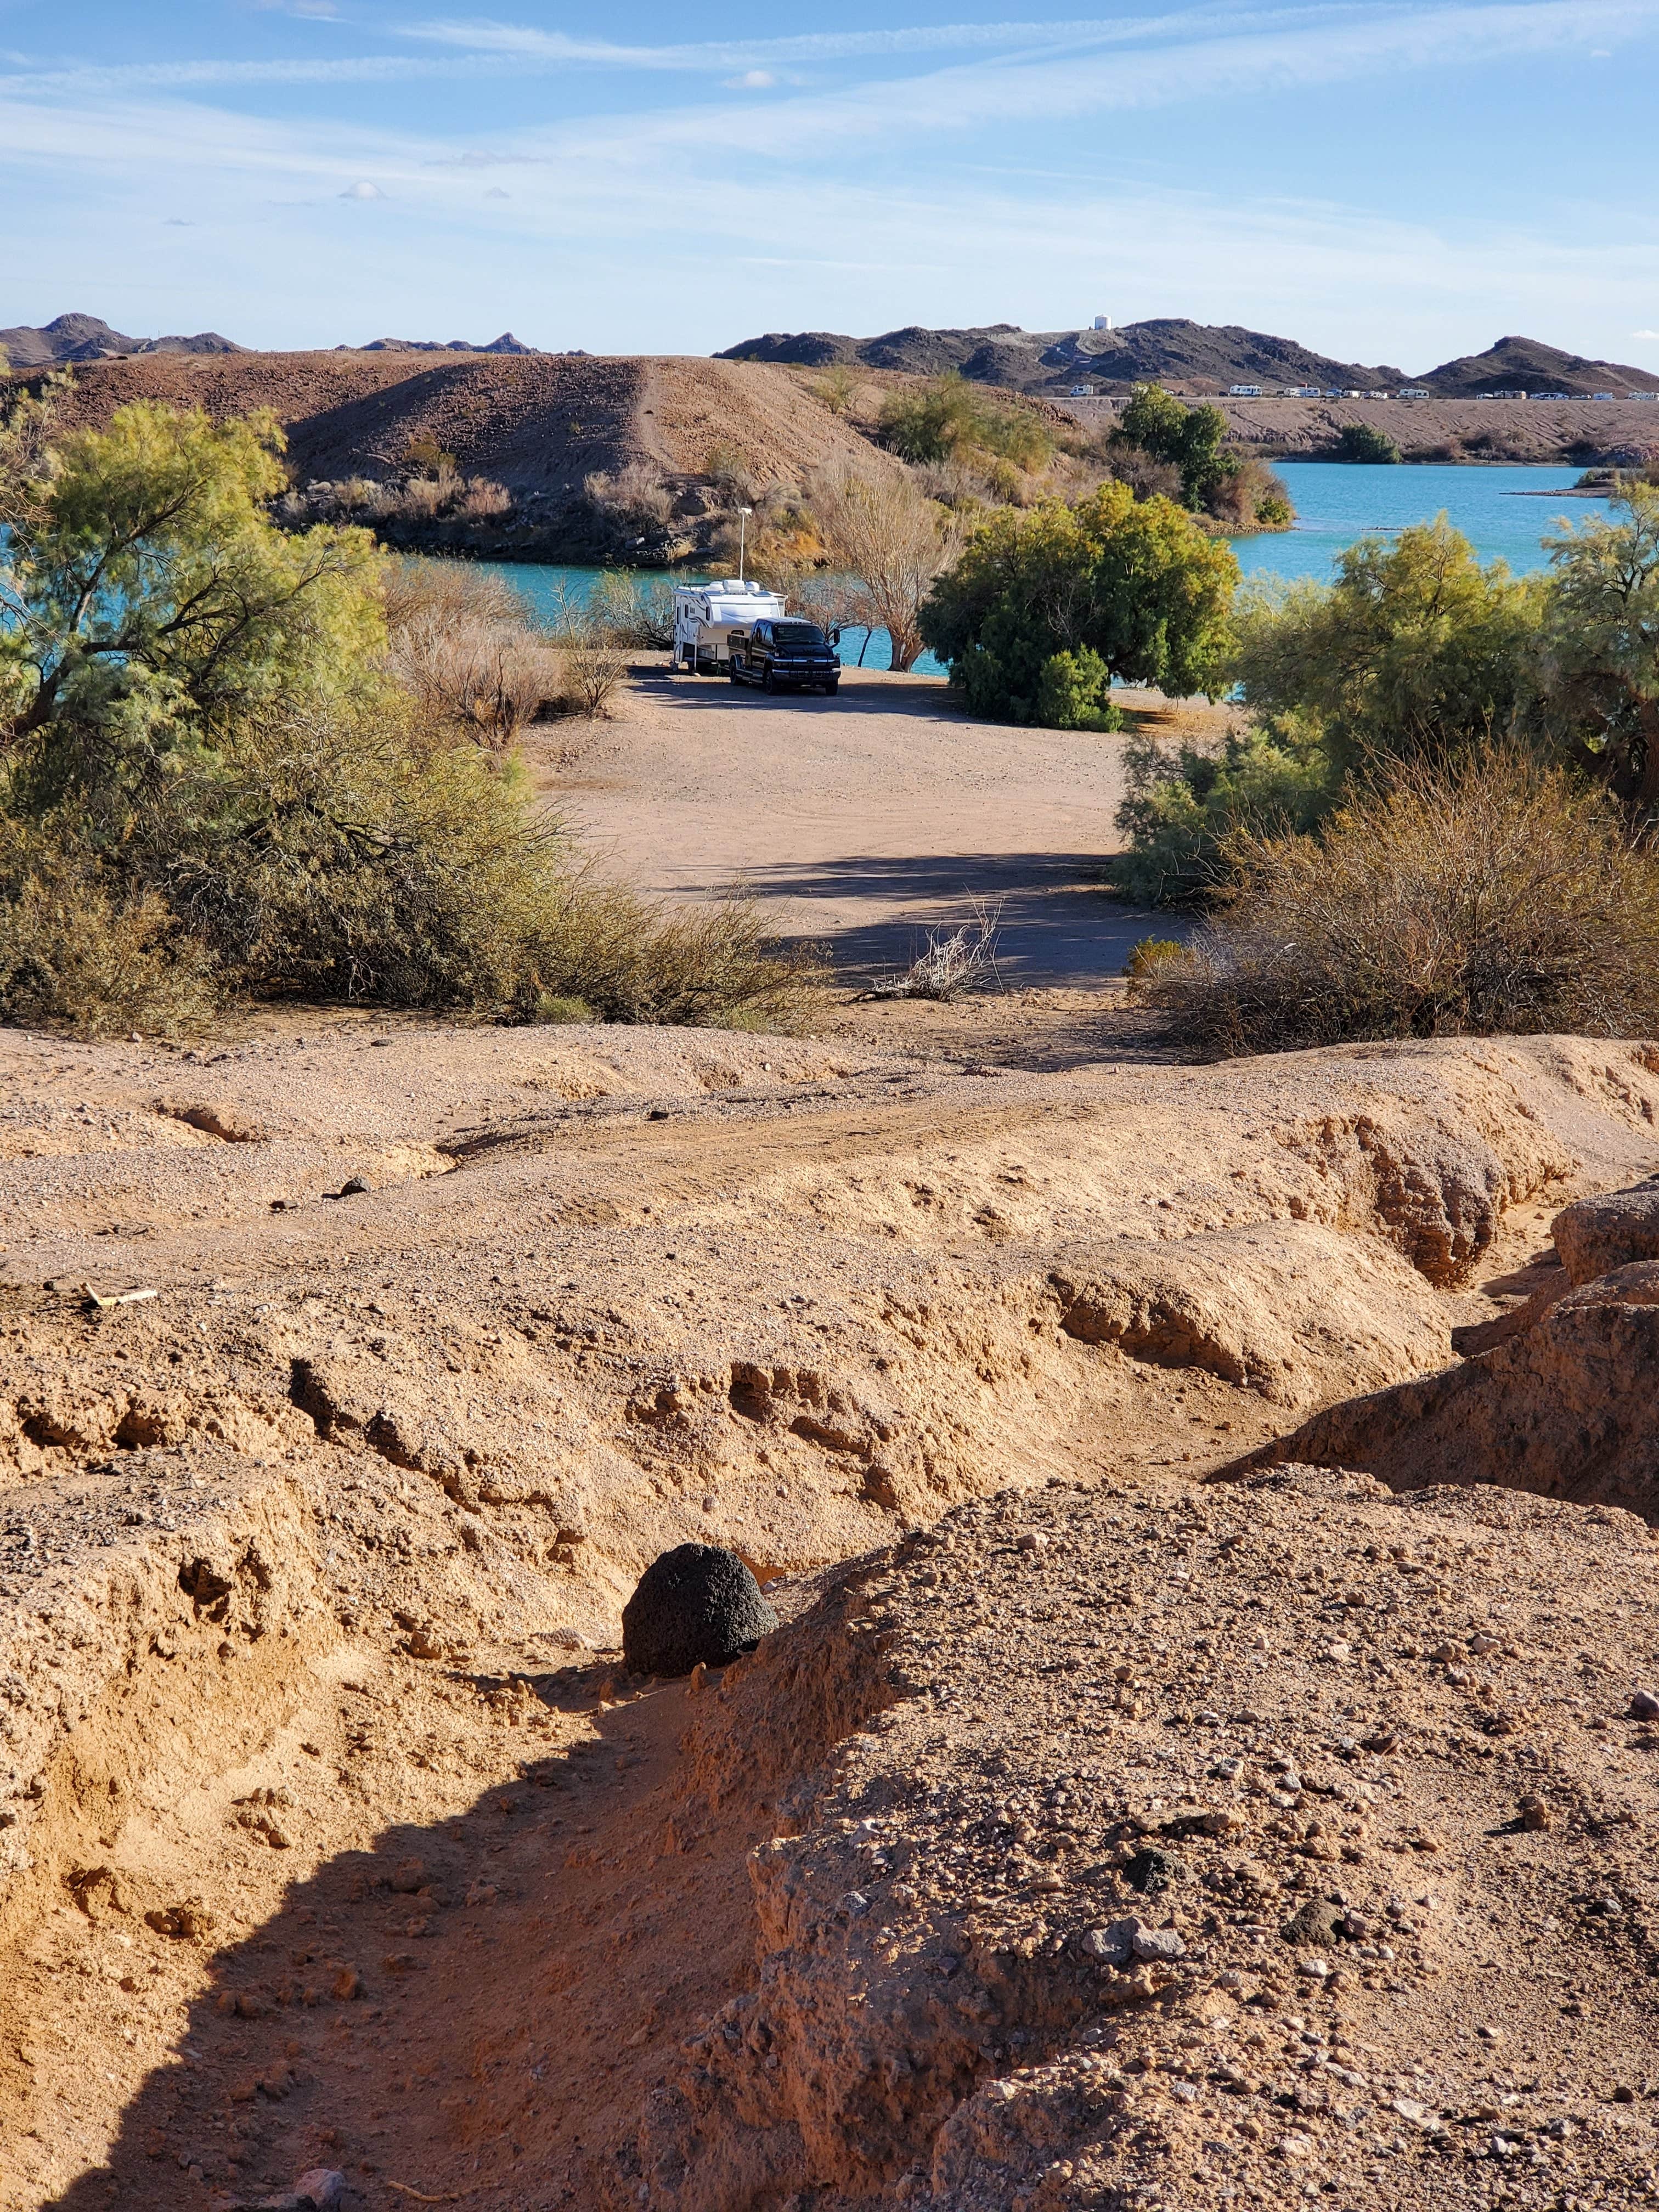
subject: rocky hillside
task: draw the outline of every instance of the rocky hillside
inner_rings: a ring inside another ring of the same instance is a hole
[[[712,507],[711,472],[732,474],[757,488],[799,482],[812,471],[845,459],[866,471],[897,467],[784,369],[690,358],[605,357],[507,353],[428,355],[387,348],[355,352],[239,355],[228,360],[157,355],[98,362],[81,373],[67,410],[70,421],[105,422],[118,406],[140,397],[203,408],[219,420],[263,407],[275,412],[288,437],[290,471],[297,487],[398,478],[411,447],[449,453],[461,477],[485,477],[510,494],[511,510],[481,532],[457,525],[454,542],[507,556],[596,560],[634,549],[635,533],[651,533],[638,559],[690,551]],[[666,489],[660,511],[627,530],[596,509],[584,489],[595,476]],[[449,543],[441,529],[422,542]]]
[[[1117,330],[1028,333],[1010,324],[959,330],[900,329],[868,340],[829,333],[771,334],[732,346],[722,357],[822,367],[836,362],[929,376],[952,370],[970,379],[1033,392],[1061,392],[1079,377],[1127,392],[1138,381],[1156,380],[1178,391],[1220,392],[1240,381],[1394,387],[1405,380],[1398,368],[1339,362],[1291,341],[1235,326],[1206,326],[1175,317],[1129,325]]]
[[[1506,337],[1489,349],[1412,377],[1396,367],[1341,362],[1289,340],[1236,326],[1206,326],[1185,319],[1157,319],[1106,331],[1028,333],[1010,324],[959,330],[902,329],[865,340],[828,332],[775,333],[740,343],[721,357],[820,367],[837,362],[922,375],[953,371],[972,380],[1057,396],[1081,379],[1108,392],[1127,392],[1137,382],[1152,380],[1188,394],[1223,395],[1236,383],[1392,392],[1410,382],[1449,398],[1469,398],[1496,387],[1589,397],[1596,391],[1659,391],[1659,374],[1566,353],[1534,340]]]
[[[120,334],[100,318],[70,313],[41,327],[19,326],[0,329],[0,356],[16,370],[153,354],[228,355],[246,350],[216,332],[202,332],[191,337],[172,336],[140,340]]]
[[[1659,391],[1659,378],[1654,372],[1565,351],[1529,338],[1511,336],[1500,338],[1485,352],[1449,362],[1413,380],[1447,398],[1470,398],[1495,388],[1540,392],[1563,392],[1573,397],[1584,397],[1609,390],[1621,396],[1632,391]]]

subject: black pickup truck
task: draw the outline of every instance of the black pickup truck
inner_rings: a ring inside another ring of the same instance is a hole
[[[748,630],[733,629],[730,635],[730,678],[732,684],[753,684],[771,693],[788,689],[820,689],[832,696],[837,690],[841,666],[832,642],[815,623],[795,619],[771,618],[758,621]]]

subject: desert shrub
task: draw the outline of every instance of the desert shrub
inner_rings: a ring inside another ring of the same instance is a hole
[[[672,496],[657,472],[647,464],[635,462],[613,473],[592,473],[584,479],[584,494],[592,507],[619,528],[635,528],[646,532],[664,527],[672,517]]]
[[[571,635],[561,642],[562,684],[560,702],[564,711],[594,720],[607,718],[617,691],[628,676],[629,660],[627,650],[600,635]]]
[[[592,617],[611,641],[625,649],[665,649],[672,644],[675,586],[670,579],[609,570],[599,577],[588,603]]]
[[[1367,422],[1352,422],[1343,426],[1337,441],[1336,459],[1346,462],[1369,464],[1399,464],[1402,458],[1398,444],[1376,425]]]
[[[131,1033],[173,1036],[198,1032],[209,1024],[220,1002],[216,963],[208,948],[183,930],[165,900],[101,867],[92,853],[68,850],[52,839],[27,836],[15,822],[0,821],[0,1019],[9,1024],[63,1028],[88,1038]]]
[[[1497,1033],[1651,1034],[1659,1024],[1659,860],[1630,844],[1615,804],[1561,769],[1509,744],[1445,765],[1419,760],[1396,764],[1382,786],[1358,790],[1331,815],[1317,836],[1235,840],[1228,855],[1235,879],[1226,909],[1146,991],[1182,1041],[1218,1056],[1380,1038]]]
[[[988,481],[1018,483],[1007,471],[1030,473],[1044,467],[1056,451],[1056,433],[1038,412],[971,385],[959,374],[952,372],[919,386],[902,388],[888,394],[880,413],[878,434],[882,443],[910,465],[937,467],[953,462],[980,464]]]
[[[1227,620],[1238,568],[1231,553],[1167,499],[1137,501],[1127,486],[1114,481],[1073,507],[1048,500],[1024,515],[999,511],[974,530],[958,562],[936,583],[921,615],[925,641],[947,662],[972,711],[1021,724],[1038,720],[1046,702],[1063,696],[1080,708],[1086,672],[1103,671],[1091,705],[1103,714],[1111,678],[1156,684],[1179,695],[1216,686],[1231,641]],[[1049,668],[1062,655],[1072,656],[1072,665]]]
[[[1172,963],[1180,963],[1187,957],[1184,945],[1174,939],[1147,938],[1140,939],[1133,946],[1125,969],[1129,998],[1133,1000],[1144,999],[1150,989],[1165,975]]]
[[[812,395],[832,414],[843,417],[851,412],[857,393],[857,379],[850,366],[845,363],[834,363],[808,386]]]
[[[432,432],[423,432],[409,441],[399,457],[401,465],[407,472],[435,477],[453,476],[457,468],[457,455],[441,447]]]
[[[1121,713],[1110,701],[1110,673],[1100,655],[1086,644],[1074,651],[1063,650],[1049,656],[1041,666],[1033,720],[1040,726],[1059,730],[1116,731],[1124,726]]]
[[[1231,532],[1285,527],[1294,520],[1294,510],[1283,479],[1258,458],[1249,456],[1240,459],[1234,468],[1217,477],[1204,500],[1204,510]]]
[[[1154,739],[1132,743],[1126,750],[1127,793],[1115,817],[1129,844],[1109,865],[1113,880],[1127,895],[1146,904],[1201,902],[1212,899],[1226,883],[1225,848],[1239,831],[1261,838],[1310,830],[1322,819],[1335,797],[1336,780],[1317,732],[1289,716],[1270,727],[1255,725],[1235,727],[1216,748],[1184,744],[1171,751]]]
[[[732,506],[753,505],[758,493],[754,469],[742,450],[728,441],[717,441],[708,449],[702,472],[719,496]]]
[[[1127,485],[1138,500],[1163,497],[1179,503],[1182,499],[1182,471],[1174,462],[1158,459],[1140,447],[1127,443],[1112,442],[1106,459],[1112,477]]]
[[[526,603],[498,574],[468,564],[404,559],[386,563],[385,592],[389,667],[399,686],[420,702],[430,724],[471,739],[499,759],[507,754],[543,706],[558,701],[568,689],[562,658],[531,622]]]

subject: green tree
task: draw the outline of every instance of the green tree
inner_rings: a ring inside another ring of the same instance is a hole
[[[1236,675],[1244,703],[1267,721],[1291,714],[1315,726],[1338,780],[1358,766],[1419,754],[1444,758],[1514,726],[1528,709],[1536,689],[1535,647],[1544,596],[1537,580],[1515,578],[1500,561],[1485,567],[1443,514],[1432,524],[1407,528],[1391,544],[1378,537],[1363,538],[1340,555],[1333,586],[1253,586],[1240,598]]]
[[[1073,507],[1052,500],[1025,512],[999,511],[974,532],[956,566],[940,576],[921,613],[921,635],[951,670],[973,711],[1022,724],[1054,717],[1059,726],[1103,726],[1110,721],[1109,685],[1115,677],[1183,695],[1217,688],[1231,642],[1229,612],[1239,572],[1230,549],[1208,537],[1179,506],[1160,496],[1137,502],[1127,486],[1113,481]]]
[[[1345,462],[1370,464],[1399,464],[1401,459],[1401,451],[1396,442],[1377,426],[1366,422],[1350,422],[1342,427],[1338,441],[1337,459]]]
[[[1557,737],[1577,761],[1629,803],[1659,804],[1659,488],[1633,481],[1619,489],[1607,518],[1597,517],[1545,542],[1552,563],[1544,628],[1544,675],[1547,717]]]
[[[1204,505],[1224,478],[1235,471],[1239,464],[1224,450],[1228,430],[1225,416],[1214,405],[1191,407],[1153,383],[1137,386],[1118,421],[1117,439],[1180,471],[1183,502],[1194,509]]]
[[[36,805],[50,805],[71,792],[106,799],[177,769],[225,728],[228,719],[276,703],[313,704],[361,699],[378,683],[386,642],[374,545],[366,532],[322,527],[289,537],[270,522],[266,503],[284,487],[281,431],[270,415],[222,424],[142,402],[118,410],[107,428],[52,436],[54,395],[20,402],[0,440],[0,761],[9,762],[13,803],[32,790]]]

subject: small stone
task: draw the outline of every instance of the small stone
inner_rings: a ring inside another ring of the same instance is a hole
[[[466,1894],[465,1904],[470,1907],[486,1905],[495,1902],[499,1893],[496,1887],[483,1880],[477,1880],[471,1883]]]
[[[367,1179],[360,1176],[349,1178],[342,1186],[340,1194],[342,1197],[368,1194],[371,1193],[373,1187]]]
[[[1135,1959],[1149,1962],[1172,1962],[1186,1957],[1186,1946],[1179,1933],[1172,1929],[1155,1929],[1137,1925],[1131,1940],[1131,1948]]]
[[[686,1693],[688,1697],[697,1695],[706,1688],[708,1669],[703,1662],[700,1661],[691,1669],[686,1681]]]
[[[686,1675],[699,1662],[720,1667],[750,1651],[777,1626],[777,1615],[763,1596],[752,1572],[734,1552],[696,1543],[682,1545],[659,1557],[645,1572],[623,1613],[623,1650],[626,1663],[634,1673],[672,1677]]]
[[[396,1893],[412,1894],[419,1891],[425,1884],[426,1875],[424,1863],[420,1858],[410,1858],[399,1863],[390,1879],[390,1887]]]
[[[1524,1829],[1534,1832],[1547,1831],[1553,1826],[1555,1816],[1553,1809],[1545,1800],[1535,1795],[1528,1795],[1521,1800],[1519,1808],[1521,1821]]]
[[[1312,2137],[1299,2131],[1291,2131],[1282,2138],[1279,2146],[1279,2155],[1288,2160],[1303,2161],[1316,2154],[1317,2145]]]
[[[360,1975],[355,1967],[343,1966],[336,1975],[332,1986],[333,1996],[339,2002],[349,2002],[358,1998],[362,1993],[362,1983]]]
[[[1048,1548],[1049,1540],[1046,1534],[1040,1532],[1026,1532],[1018,1539],[1016,1547],[1018,1552],[1029,1553],[1039,1552]]]
[[[1178,1856],[1156,1847],[1147,1847],[1135,1853],[1124,1867],[1124,1877],[1130,1886],[1146,1896],[1160,1895],[1185,1877],[1185,1869]]]
[[[1644,1689],[1638,1689],[1632,1697],[1627,1711],[1628,1717],[1636,1720],[1650,1721],[1659,1717],[1659,1697]]]
[[[1293,1946],[1322,1948],[1335,1940],[1345,1917],[1344,1909],[1324,1899],[1309,1899],[1279,1930],[1284,1940]]]

